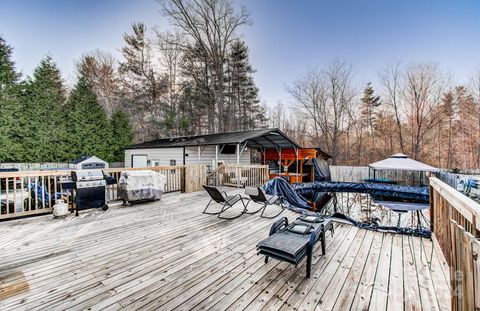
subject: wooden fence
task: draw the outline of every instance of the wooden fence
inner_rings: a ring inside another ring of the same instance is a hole
[[[368,167],[364,166],[330,166],[331,177],[333,181],[346,182],[359,182],[368,177],[369,172]]]
[[[452,310],[480,310],[480,242],[478,239],[480,236],[480,205],[474,201],[460,193],[439,179],[432,177],[430,180],[430,206],[431,228],[435,238],[443,252],[450,267],[450,274],[452,294]]]
[[[46,213],[51,212],[56,198],[60,198],[66,202],[71,202],[72,191],[63,188],[62,183],[71,180],[71,170],[63,170],[59,171],[40,171],[18,172],[0,172],[0,219],[7,219],[16,217]],[[201,186],[205,181],[205,165],[189,165],[187,166],[163,166],[139,168],[113,168],[105,169],[103,172],[117,179],[117,183],[107,187],[107,194],[109,200],[117,199],[118,182],[122,171],[131,170],[151,170],[156,171],[166,176],[165,192],[172,192],[177,191],[186,192],[201,191]]]
[[[207,175],[207,183],[218,186],[251,187],[263,186],[269,179],[268,165],[251,165],[223,164]]]

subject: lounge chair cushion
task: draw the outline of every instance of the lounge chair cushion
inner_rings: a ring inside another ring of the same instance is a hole
[[[305,254],[308,242],[310,238],[310,234],[304,234],[301,229],[297,234],[287,229],[278,232],[259,242],[256,248],[259,250],[259,254],[270,256],[275,255],[290,262],[298,263]],[[295,220],[292,224],[300,225],[304,228],[309,226],[313,227],[313,231],[323,225],[325,229],[328,229],[332,221],[328,219],[320,223],[309,223],[298,220]]]
[[[322,216],[314,215],[310,215],[306,214],[301,216],[297,219],[299,220],[310,223],[319,223],[325,221],[325,220]]]
[[[305,235],[292,233],[288,231],[280,231],[259,242],[257,246],[260,252],[264,251],[293,261],[296,261],[305,250],[309,240],[310,235]]]
[[[306,247],[298,253],[296,257],[293,257],[287,254],[277,252],[273,252],[269,250],[264,249],[260,249],[257,254],[267,256],[278,260],[285,261],[292,264],[298,265],[303,259],[307,253],[307,249]]]

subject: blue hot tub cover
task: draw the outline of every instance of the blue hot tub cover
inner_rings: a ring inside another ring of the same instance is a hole
[[[305,183],[291,185],[283,179],[279,178],[274,178],[265,184],[264,188],[267,194],[281,196],[293,207],[304,209],[310,209],[309,201],[304,197],[314,197],[319,193],[337,192],[360,193],[367,193],[379,198],[386,197],[396,198],[400,200],[405,199],[415,200],[421,202],[429,202],[429,191],[428,187],[419,187],[395,185],[370,183],[340,182],[326,182],[328,181]]]

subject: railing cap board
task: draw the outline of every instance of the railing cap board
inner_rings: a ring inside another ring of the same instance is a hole
[[[244,168],[268,168],[268,165],[252,164],[247,164],[249,165],[243,164],[232,164],[224,163],[224,166],[227,167]]]
[[[0,173],[0,178],[24,177],[32,177],[53,176],[70,176],[71,174],[71,170],[54,170],[50,171],[30,171],[10,172],[6,172]]]
[[[72,170],[47,170],[45,171],[30,171],[8,172],[4,172],[0,173],[0,178],[25,177],[31,177],[54,176],[70,176]],[[137,170],[171,170],[186,167],[183,165],[176,166],[158,166],[138,168],[108,168],[102,170],[105,172],[110,173],[126,171]]]
[[[470,222],[473,223],[474,216],[476,219],[476,224],[477,230],[480,230],[480,204],[471,199],[437,178],[435,177],[430,177],[430,185],[460,213],[464,217]]]
[[[119,172],[125,171],[140,170],[171,170],[176,169],[183,168],[186,166],[182,165],[179,165],[175,166],[154,166],[150,167],[134,168],[109,168],[102,170],[108,173]]]

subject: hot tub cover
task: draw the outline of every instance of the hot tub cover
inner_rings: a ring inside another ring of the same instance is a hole
[[[308,209],[311,207],[305,196],[315,197],[319,193],[339,192],[358,193],[368,193],[375,197],[391,197],[401,199],[405,199],[416,200],[420,202],[429,202],[429,191],[428,187],[419,187],[396,185],[369,183],[341,182],[318,182],[304,183],[292,185],[280,178],[274,178],[265,184],[264,188],[267,194],[282,196],[289,204],[291,209],[299,208],[302,209]]]
[[[428,187],[416,187],[410,186],[370,183],[340,182],[313,182],[311,183],[296,184],[293,187],[297,194],[302,195],[313,192],[337,192],[360,193],[367,193],[376,196],[387,196],[405,199],[410,199],[428,202],[429,200],[429,191]]]

